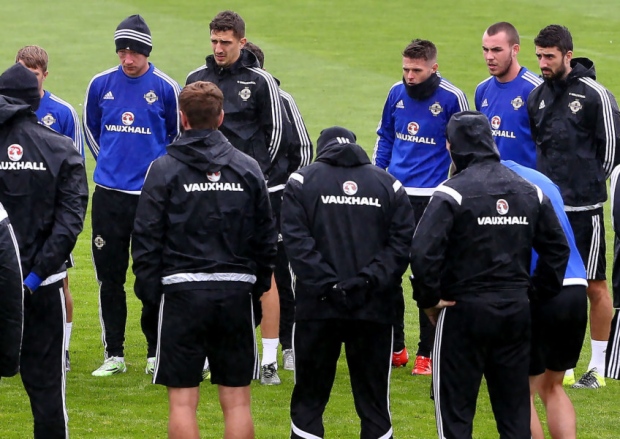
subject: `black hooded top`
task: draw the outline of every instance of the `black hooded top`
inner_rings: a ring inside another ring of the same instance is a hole
[[[562,229],[549,200],[538,188],[500,164],[498,152],[493,140],[488,119],[481,112],[467,111],[453,115],[446,130],[451,154],[458,173],[437,188],[417,227],[411,248],[411,267],[413,276],[414,298],[421,309],[435,306],[439,300],[478,300],[485,297],[495,300],[500,297],[525,299],[529,290],[541,297],[551,297],[559,293],[569,256],[569,248]],[[539,253],[539,260],[530,284],[530,264],[532,247]]]
[[[8,213],[17,238],[24,279],[31,275],[38,277],[36,284],[65,269],[64,263],[68,258],[82,229],[88,200],[87,180],[83,158],[75,149],[72,140],[38,123],[33,107],[38,105],[39,99],[36,76],[20,64],[15,64],[0,76],[0,92],[9,96],[0,95],[0,145],[5,145],[0,151],[0,200]]]
[[[219,129],[234,147],[254,158],[258,162],[270,188],[286,182],[287,166],[276,166],[279,160],[285,157],[293,131],[281,99],[277,82],[269,73],[260,68],[257,57],[248,50],[242,49],[239,59],[229,67],[224,68],[217,65],[213,55],[206,56],[206,64],[189,74],[186,80],[186,85],[198,81],[207,81],[216,84],[224,95],[224,121]]]
[[[392,324],[398,321],[396,310],[399,298],[401,277],[406,269],[409,246],[413,232],[413,212],[402,185],[386,172],[372,165],[365,151],[355,143],[351,132],[338,126],[324,131],[318,141],[316,162],[292,174],[284,192],[281,219],[281,231],[286,252],[297,279],[296,290],[296,320],[341,318],[356,319]],[[366,298],[366,304],[356,311],[346,312],[337,308],[328,300],[324,300],[327,293],[335,284],[360,275],[369,280],[372,289]]]
[[[612,94],[595,80],[596,76],[593,62],[586,58],[575,58],[570,61],[572,69],[564,80],[547,80],[532,91],[528,97],[527,105],[532,135],[536,145],[537,170],[549,177],[560,189],[566,208],[602,206],[607,197],[606,181],[615,166],[620,163],[620,113],[616,100]]]
[[[181,289],[196,288],[196,282],[219,280],[253,282],[257,293],[262,294],[270,288],[273,263],[276,252],[277,236],[264,178],[255,160],[235,149],[218,130],[188,130],[179,140],[168,146],[167,154],[154,161],[148,172],[138,205],[132,238],[133,270],[136,276],[136,293],[141,300],[158,301],[162,291],[162,280],[172,288]]]

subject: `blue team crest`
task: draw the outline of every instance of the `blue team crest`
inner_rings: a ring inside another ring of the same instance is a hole
[[[45,126],[50,127],[56,122],[56,120],[51,113],[47,113],[41,120],[41,121]]]
[[[434,104],[429,107],[430,112],[434,115],[432,116],[438,116],[443,110],[439,102],[435,102]]]
[[[144,97],[146,101],[148,104],[152,104],[158,100],[158,97],[153,90],[150,90],[149,92],[144,95]]]
[[[524,105],[524,102],[521,96],[517,96],[515,99],[511,100],[511,105],[513,106],[514,110],[518,110],[520,108]]]

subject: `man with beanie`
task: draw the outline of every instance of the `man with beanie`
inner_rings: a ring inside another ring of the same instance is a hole
[[[48,54],[41,46],[29,45],[21,48],[16,55],[16,61],[22,64],[30,70],[37,76],[41,98],[39,107],[35,112],[40,123],[72,139],[77,150],[84,156],[83,139],[82,131],[78,116],[73,107],[67,102],[43,88],[43,85],[49,74],[48,65]],[[65,343],[67,362],[67,371],[70,371],[69,348],[73,324],[73,299],[69,287],[68,273],[63,282],[63,286],[67,311],[67,318],[65,334]],[[67,268],[74,267],[74,262],[72,255],[66,263]]]
[[[344,342],[356,410],[361,418],[361,438],[389,438],[393,436],[389,406],[389,386],[394,326],[398,321],[398,306],[402,301],[401,278],[406,269],[411,239],[414,230],[412,209],[402,184],[386,172],[372,165],[366,153],[356,142],[356,135],[343,127],[332,127],[322,131],[317,143],[316,162],[291,174],[284,192],[281,221],[284,246],[297,279],[295,321],[293,344],[295,355],[295,385],[291,400],[292,438],[324,437],[322,418],[333,384],[341,348]]]
[[[447,145],[454,167],[454,176],[436,188],[429,204],[420,220],[411,244],[411,267],[414,299],[436,327],[433,368],[433,389],[438,437],[448,439],[470,438],[481,379],[485,376],[500,437],[508,439],[530,439],[529,366],[531,327],[529,298],[541,300],[553,298],[560,292],[570,253],[566,238],[549,199],[541,190],[501,164],[488,119],[481,112],[465,111],[454,115],[448,123],[446,134]],[[538,252],[538,260],[532,277],[530,271],[532,247]]]
[[[254,438],[250,406],[250,383],[258,374],[258,356],[254,333],[252,295],[266,292],[271,282],[277,238],[266,185],[257,162],[232,146],[218,129],[224,117],[222,92],[212,83],[199,81],[184,87],[179,97],[181,121],[184,131],[182,138],[168,146],[168,154],[152,162],[137,207],[132,249],[137,294],[144,300],[159,304],[160,320],[154,383],[167,386],[170,408],[168,438],[199,438],[196,414],[205,355],[210,358],[211,383],[217,384],[225,424],[224,438]]]
[[[34,438],[68,438],[68,432],[65,402],[65,351],[64,347],[65,311],[63,280],[66,276],[65,262],[68,258],[82,229],[88,198],[87,180],[83,159],[70,139],[39,124],[34,112],[39,106],[40,96],[36,75],[17,62],[0,76],[0,143],[9,147],[0,151],[0,200],[12,222],[18,246],[24,280],[24,324],[20,366],[22,382],[29,396],[34,420]]]
[[[260,67],[255,55],[242,47],[246,44],[245,31],[245,22],[237,13],[227,10],[217,14],[209,25],[213,55],[206,56],[206,64],[188,74],[186,84],[198,81],[208,81],[218,85],[224,95],[224,104],[225,118],[220,130],[235,147],[254,158],[260,165],[269,189],[274,218],[278,219],[282,193],[289,173],[286,160],[286,154],[292,133],[292,128],[280,95],[277,81],[268,73]],[[261,298],[262,317],[261,328],[263,351],[261,362],[261,384],[270,385],[280,385],[280,379],[277,373],[277,355],[280,314],[278,292],[275,281],[272,280],[271,288]]]
[[[151,33],[144,19],[138,15],[133,15],[120,22],[114,35],[116,50],[120,61],[119,65],[96,75],[89,84],[84,105],[83,122],[86,141],[96,161],[93,179],[96,185],[92,200],[92,252],[96,275],[99,285],[99,300],[104,348],[104,364],[93,372],[93,376],[107,376],[125,372],[124,345],[127,315],[126,294],[124,287],[129,261],[129,251],[136,206],[148,167],[153,160],[164,154],[166,145],[174,141],[179,134],[178,95],[180,88],[176,82],[148,61],[152,46]],[[141,324],[148,343],[146,373],[153,373],[157,340],[158,304],[143,299]]]
[[[417,224],[429,201],[435,187],[447,178],[450,161],[448,153],[443,147],[445,140],[445,128],[452,114],[469,109],[465,94],[438,74],[437,48],[431,41],[415,39],[402,52],[403,77],[390,90],[383,109],[382,117],[377,132],[378,136],[373,157],[374,163],[402,182],[414,211],[414,225]],[[419,311],[420,335],[412,375],[431,375],[431,357],[434,329],[424,313]],[[395,328],[392,366],[405,368],[409,358],[405,345],[404,324],[404,301],[400,307],[400,321]]]

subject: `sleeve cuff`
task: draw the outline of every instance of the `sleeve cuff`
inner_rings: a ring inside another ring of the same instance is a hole
[[[37,275],[33,272],[31,272],[25,279],[23,283],[32,291],[34,291],[39,287],[43,280]]]

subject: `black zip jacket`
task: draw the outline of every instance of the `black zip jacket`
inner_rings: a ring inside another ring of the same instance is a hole
[[[33,272],[42,280],[65,269],[64,265],[75,245],[78,235],[82,230],[88,199],[88,188],[83,158],[74,146],[72,140],[38,123],[35,113],[19,99],[0,96],[0,145],[5,145],[0,151],[0,201],[7,211],[17,238],[24,277]]]
[[[241,56],[234,64],[227,68],[218,67],[212,54],[206,57],[206,64],[189,74],[185,84],[201,81],[207,81],[216,84],[224,94],[224,121],[219,129],[233,146],[252,157],[258,162],[270,188],[285,183],[287,177],[286,166],[276,166],[279,160],[287,154],[286,150],[292,135],[292,128],[281,99],[277,82],[269,73],[259,67],[258,61],[252,53],[246,50],[241,50]]]
[[[0,377],[10,377],[18,373],[23,327],[24,302],[21,269],[18,256],[18,249],[13,230],[4,207],[0,203]]]
[[[286,252],[296,278],[296,320],[341,318],[373,321],[389,324],[397,323],[396,309],[402,276],[406,269],[410,243],[414,228],[413,211],[402,185],[388,173],[370,164],[368,157],[361,147],[352,143],[339,144],[336,139],[317,151],[316,162],[292,174],[284,191],[281,218],[281,231]],[[333,285],[357,276],[362,276],[369,280],[371,287],[362,307],[346,313],[324,298]]]
[[[162,293],[162,283],[180,289],[197,287],[197,282],[220,281],[240,281],[254,283],[256,293],[261,294],[269,289],[276,250],[277,236],[265,180],[255,160],[235,149],[219,131],[207,130],[189,130],[177,141],[167,147],[167,154],[154,161],[149,170],[139,199],[132,238],[133,270],[136,276],[135,291],[140,300],[158,301]],[[247,276],[256,276],[255,282]]]
[[[565,80],[557,81],[545,81],[530,93],[527,103],[532,135],[537,147],[537,169],[558,185],[567,209],[600,205],[607,199],[606,180],[610,175],[612,170],[620,161],[620,154],[617,149],[620,142],[620,114],[616,100],[610,92],[597,82],[593,62],[585,58],[576,58],[571,61],[572,69]]]
[[[620,187],[618,184],[618,179],[620,175],[620,166],[617,166],[613,171],[611,177],[610,192],[611,196],[612,224],[614,232],[614,254],[612,275],[613,297],[613,308],[620,308]]]
[[[457,173],[437,188],[416,229],[411,248],[411,267],[413,276],[414,298],[421,309],[435,306],[441,300],[487,300],[525,298],[528,291],[542,299],[552,297],[560,291],[569,256],[569,248],[564,234],[550,201],[541,190],[501,164],[487,119],[480,112],[463,112],[453,116],[448,125],[447,133],[451,147],[451,154]],[[530,281],[530,268],[532,247],[539,253],[539,259],[534,273]]]

